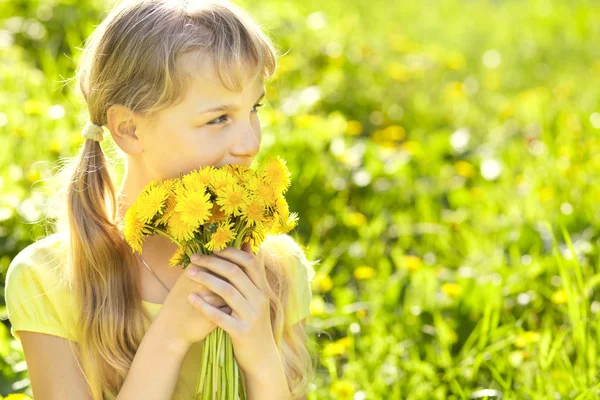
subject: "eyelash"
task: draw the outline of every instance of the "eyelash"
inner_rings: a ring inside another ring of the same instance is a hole
[[[226,114],[221,116],[220,116],[213,120],[207,123],[207,125],[219,125],[224,123],[226,121],[220,122],[213,122],[219,120],[219,118],[226,116]],[[258,103],[254,105],[255,110],[252,111],[258,112],[258,109],[255,108],[260,107],[264,105],[265,104],[259,103]]]

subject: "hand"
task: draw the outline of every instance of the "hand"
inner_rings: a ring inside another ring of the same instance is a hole
[[[187,276],[197,267],[203,267],[218,275],[216,276],[200,270],[191,278],[201,283],[223,298],[232,310],[231,316],[201,300],[192,303],[209,319],[215,323],[230,335],[234,350],[234,354],[239,366],[246,374],[250,374],[252,370],[257,368],[257,364],[265,355],[270,353],[276,346],[272,331],[269,300],[267,293],[267,281],[264,263],[261,258],[253,254],[249,243],[245,243],[241,250],[230,247],[209,256],[197,253],[197,259],[192,256],[192,264],[188,267]],[[224,281],[225,276],[230,283]]]
[[[192,294],[198,294],[223,314],[230,315],[232,311],[225,301],[201,283],[191,278],[188,273],[190,266],[183,271],[170,291],[153,324],[157,325],[160,332],[165,335],[167,340],[176,344],[178,348],[182,347],[187,349],[194,343],[201,341],[213,331],[218,325],[195,308],[188,297]]]

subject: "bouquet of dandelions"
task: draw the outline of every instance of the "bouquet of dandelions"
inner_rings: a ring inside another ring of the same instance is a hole
[[[123,223],[123,231],[126,240],[134,251],[141,254],[145,236],[159,234],[168,238],[179,246],[170,260],[170,267],[180,265],[185,268],[191,263],[190,256],[195,253],[209,254],[227,247],[241,248],[244,243],[250,242],[253,252],[257,251],[267,234],[287,233],[297,225],[297,214],[289,212],[288,205],[283,195],[290,186],[290,174],[283,159],[276,157],[265,162],[258,172],[241,165],[228,165],[218,168],[207,166],[178,177],[162,180],[154,180],[148,183],[126,213]],[[202,364],[195,393],[196,399],[246,399],[245,390],[238,365],[235,360],[230,336],[222,328],[218,327],[204,339]]]

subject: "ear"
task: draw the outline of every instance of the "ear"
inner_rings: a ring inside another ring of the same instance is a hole
[[[108,128],[116,144],[126,153],[130,155],[140,155],[143,151],[142,143],[136,134],[137,127],[136,116],[130,109],[122,105],[116,104],[111,106],[107,112]]]

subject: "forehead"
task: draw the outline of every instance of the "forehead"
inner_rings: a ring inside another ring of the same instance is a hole
[[[191,92],[197,93],[201,97],[206,97],[205,95],[213,96],[216,94],[224,96],[240,94],[229,90],[225,87],[219,78],[217,71],[217,67],[212,57],[197,51],[184,54],[180,60],[183,69],[190,78],[190,86]],[[263,78],[260,74],[256,79],[252,80],[252,74],[255,70],[250,66],[242,66],[243,78],[243,91],[251,91],[254,93],[264,86],[264,82]]]

